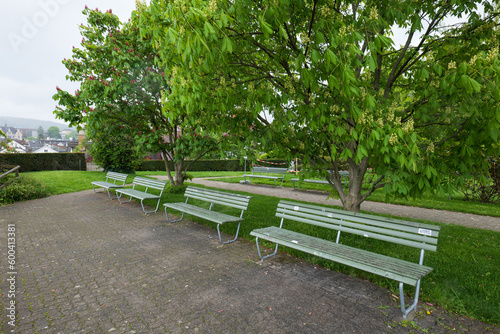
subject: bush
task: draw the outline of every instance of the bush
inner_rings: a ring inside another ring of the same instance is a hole
[[[198,160],[190,166],[189,171],[243,171],[244,165],[240,164],[240,160]],[[166,171],[164,160],[144,160],[138,168],[137,171]],[[169,161],[170,167],[173,171],[174,168],[173,163]],[[190,163],[187,160],[186,163]]]
[[[185,191],[187,187],[187,185],[177,186],[168,185],[166,189],[166,192],[172,194],[184,194]]]
[[[46,197],[50,195],[45,186],[39,181],[35,179],[29,177],[21,176],[8,186],[0,190],[0,205],[10,204],[17,202]]]
[[[479,175],[465,181],[465,184],[460,191],[466,201],[474,201],[484,203],[494,203],[500,200],[500,158],[488,158],[490,164],[489,175],[485,175],[486,183],[482,183]]]
[[[115,125],[107,128],[106,131],[100,132],[91,137],[93,141],[90,143],[88,152],[92,158],[92,162],[98,165],[104,169],[104,171],[111,171],[125,173],[134,173],[136,169],[141,163],[143,154],[136,144],[132,136],[128,134],[115,129]]]

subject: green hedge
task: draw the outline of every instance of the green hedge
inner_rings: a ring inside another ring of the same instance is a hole
[[[241,165],[239,160],[198,160],[191,165],[188,171],[244,171],[244,163]],[[137,170],[140,171],[165,171],[165,164],[163,160],[146,160],[141,163]],[[171,168],[173,171],[173,163],[169,162]]]
[[[21,166],[21,172],[45,171],[62,170],[79,170],[86,171],[86,161],[84,153],[7,153],[3,154],[0,154],[0,165],[17,165]]]
[[[188,171],[244,171],[245,166],[245,162],[241,162],[237,159],[228,160],[199,160],[193,163],[190,167]],[[165,171],[165,164],[163,160],[147,160],[142,162],[136,171]],[[251,161],[247,160],[246,170],[249,171],[251,170]],[[274,162],[283,162],[283,160],[271,159],[265,161]],[[172,170],[173,170],[173,164],[169,162]]]

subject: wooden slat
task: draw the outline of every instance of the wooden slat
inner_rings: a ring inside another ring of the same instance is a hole
[[[270,167],[253,167],[252,169],[252,173],[256,172],[259,173],[269,173],[284,174],[288,172],[288,168]]]
[[[216,223],[221,224],[232,222],[238,222],[244,219],[237,217],[214,211],[202,208],[186,203],[165,203],[164,206],[175,210],[179,211],[211,221]]]
[[[365,237],[394,243],[421,249],[432,251],[436,251],[437,247],[433,245],[421,242],[417,242],[406,239],[399,238],[388,235],[385,235],[366,230],[333,225],[328,223],[311,219],[302,218],[294,216],[294,217],[287,215],[283,215],[284,218],[308,224],[326,228],[333,229]],[[349,224],[346,220],[345,225]],[[275,215],[279,217],[282,215]]]
[[[126,182],[126,180],[128,177],[128,175],[126,174],[114,172],[108,172],[106,175],[106,179],[112,179],[114,180]]]
[[[103,188],[123,188],[124,186],[124,185],[113,183],[108,182],[104,181],[94,181],[90,183],[92,184]]]
[[[127,188],[128,189],[120,189],[116,190],[116,191],[125,195],[134,197],[140,199],[155,199],[160,198],[160,196],[145,192]]]
[[[314,210],[319,210],[323,212],[335,214],[339,214],[349,216],[353,219],[359,219],[367,218],[374,223],[378,221],[383,222],[390,222],[399,225],[402,230],[407,229],[409,232],[411,227],[418,229],[427,229],[433,231],[432,236],[437,237],[439,234],[440,226],[420,223],[392,218],[372,215],[368,214],[358,213],[348,211],[329,208],[324,208],[319,206],[307,204],[298,204],[290,201],[282,200],[278,205],[287,208],[292,208],[296,206],[307,208],[310,208]]]
[[[251,196],[246,196],[235,194],[213,191],[201,188],[191,187],[187,187],[185,194],[186,197],[200,200],[216,204],[224,205],[242,210],[247,210],[248,206]]]
[[[251,235],[276,243],[296,249],[327,259],[398,281],[415,286],[418,280],[430,272],[432,268],[418,264],[355,248],[319,238],[306,235],[273,226],[252,231]]]
[[[168,182],[156,180],[140,177],[135,177],[133,181],[133,185],[134,184],[150,188],[152,188],[163,191],[165,187]]]
[[[429,236],[425,236],[418,234],[418,230],[414,228],[401,229],[399,225],[395,226],[390,223],[374,223],[364,220],[361,224],[355,221],[347,220],[352,218],[339,215],[328,217],[323,216],[325,215],[318,215],[318,212],[306,213],[312,211],[301,212],[303,211],[298,211],[284,210],[278,207],[276,215],[277,217],[295,220],[302,219],[306,219],[305,223],[308,223],[307,219],[311,220],[311,224],[317,221],[326,223],[321,226],[331,229],[339,230],[340,226],[346,226],[354,228],[361,231],[383,234],[415,241],[433,244],[437,244],[437,238]]]

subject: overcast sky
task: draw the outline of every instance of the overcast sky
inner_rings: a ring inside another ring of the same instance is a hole
[[[15,0],[13,1],[3,1],[0,13],[0,116],[10,116],[64,122],[55,118],[53,113],[56,103],[52,98],[56,91],[56,85],[71,92],[78,88],[78,84],[67,82],[65,78],[68,73],[61,61],[65,58],[71,58],[73,46],[79,47],[82,38],[79,31],[79,25],[87,22],[82,12],[86,4],[91,8],[98,8],[103,11],[110,9],[123,21],[127,21],[135,7],[135,0]],[[404,37],[396,30],[395,40],[404,43]]]
[[[66,82],[67,71],[61,61],[65,58],[70,58],[72,53],[72,46],[79,47],[82,38],[79,31],[79,25],[86,22],[85,17],[82,12],[86,4],[90,8],[98,8],[103,11],[110,9],[123,21],[127,21],[135,7],[135,0],[16,0],[14,1],[2,1],[2,9],[0,13],[0,115],[63,122],[62,120],[56,120],[53,113],[56,103],[52,98],[56,91],[56,85],[71,92],[78,88],[77,84]]]

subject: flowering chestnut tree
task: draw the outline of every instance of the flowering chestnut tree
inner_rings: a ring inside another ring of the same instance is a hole
[[[500,86],[497,29],[497,14],[492,1],[478,0],[435,1],[323,0],[269,0],[257,2],[249,0],[193,0],[188,3],[177,0],[152,0],[149,9],[151,20],[143,32],[152,31],[159,53],[167,55],[174,46],[184,61],[177,71],[182,81],[172,89],[177,102],[190,110],[202,107],[208,117],[216,118],[223,113],[234,112],[237,123],[228,118],[212,123],[225,131],[242,131],[247,139],[276,149],[290,158],[301,157],[312,168],[322,171],[330,182],[333,195],[339,195],[345,209],[358,212],[362,202],[377,189],[383,188],[388,195],[413,196],[429,191],[450,191],[452,181],[462,182],[448,176],[456,171],[464,175],[487,168],[485,156],[498,156],[500,128]],[[344,194],[338,172],[329,177],[325,170],[338,171],[343,163],[349,171],[349,188]],[[369,167],[375,176],[367,189],[362,185]]]
[[[79,48],[73,48],[73,57],[62,61],[70,73],[66,79],[80,83],[80,89],[73,93],[58,88],[53,98],[59,103],[54,112],[57,117],[76,125],[84,126],[89,139],[104,143],[114,140],[118,141],[106,150],[107,145],[96,145],[95,153],[117,162],[124,158],[111,155],[123,154],[123,150],[113,150],[114,146],[119,145],[136,147],[139,152],[162,152],[170,182],[174,185],[182,185],[187,170],[192,162],[186,162],[188,157],[195,161],[217,146],[217,140],[207,136],[195,135],[196,131],[200,132],[201,123],[197,120],[188,121],[186,111],[179,105],[173,107],[167,104],[171,89],[168,80],[171,71],[162,64],[158,65],[155,47],[150,43],[151,35],[139,35],[135,22],[143,8],[141,4],[133,14],[133,20],[123,24],[111,10],[104,12],[87,8],[83,12],[87,17],[87,24],[80,27],[83,38]],[[172,175],[168,160],[174,161],[175,176]]]

